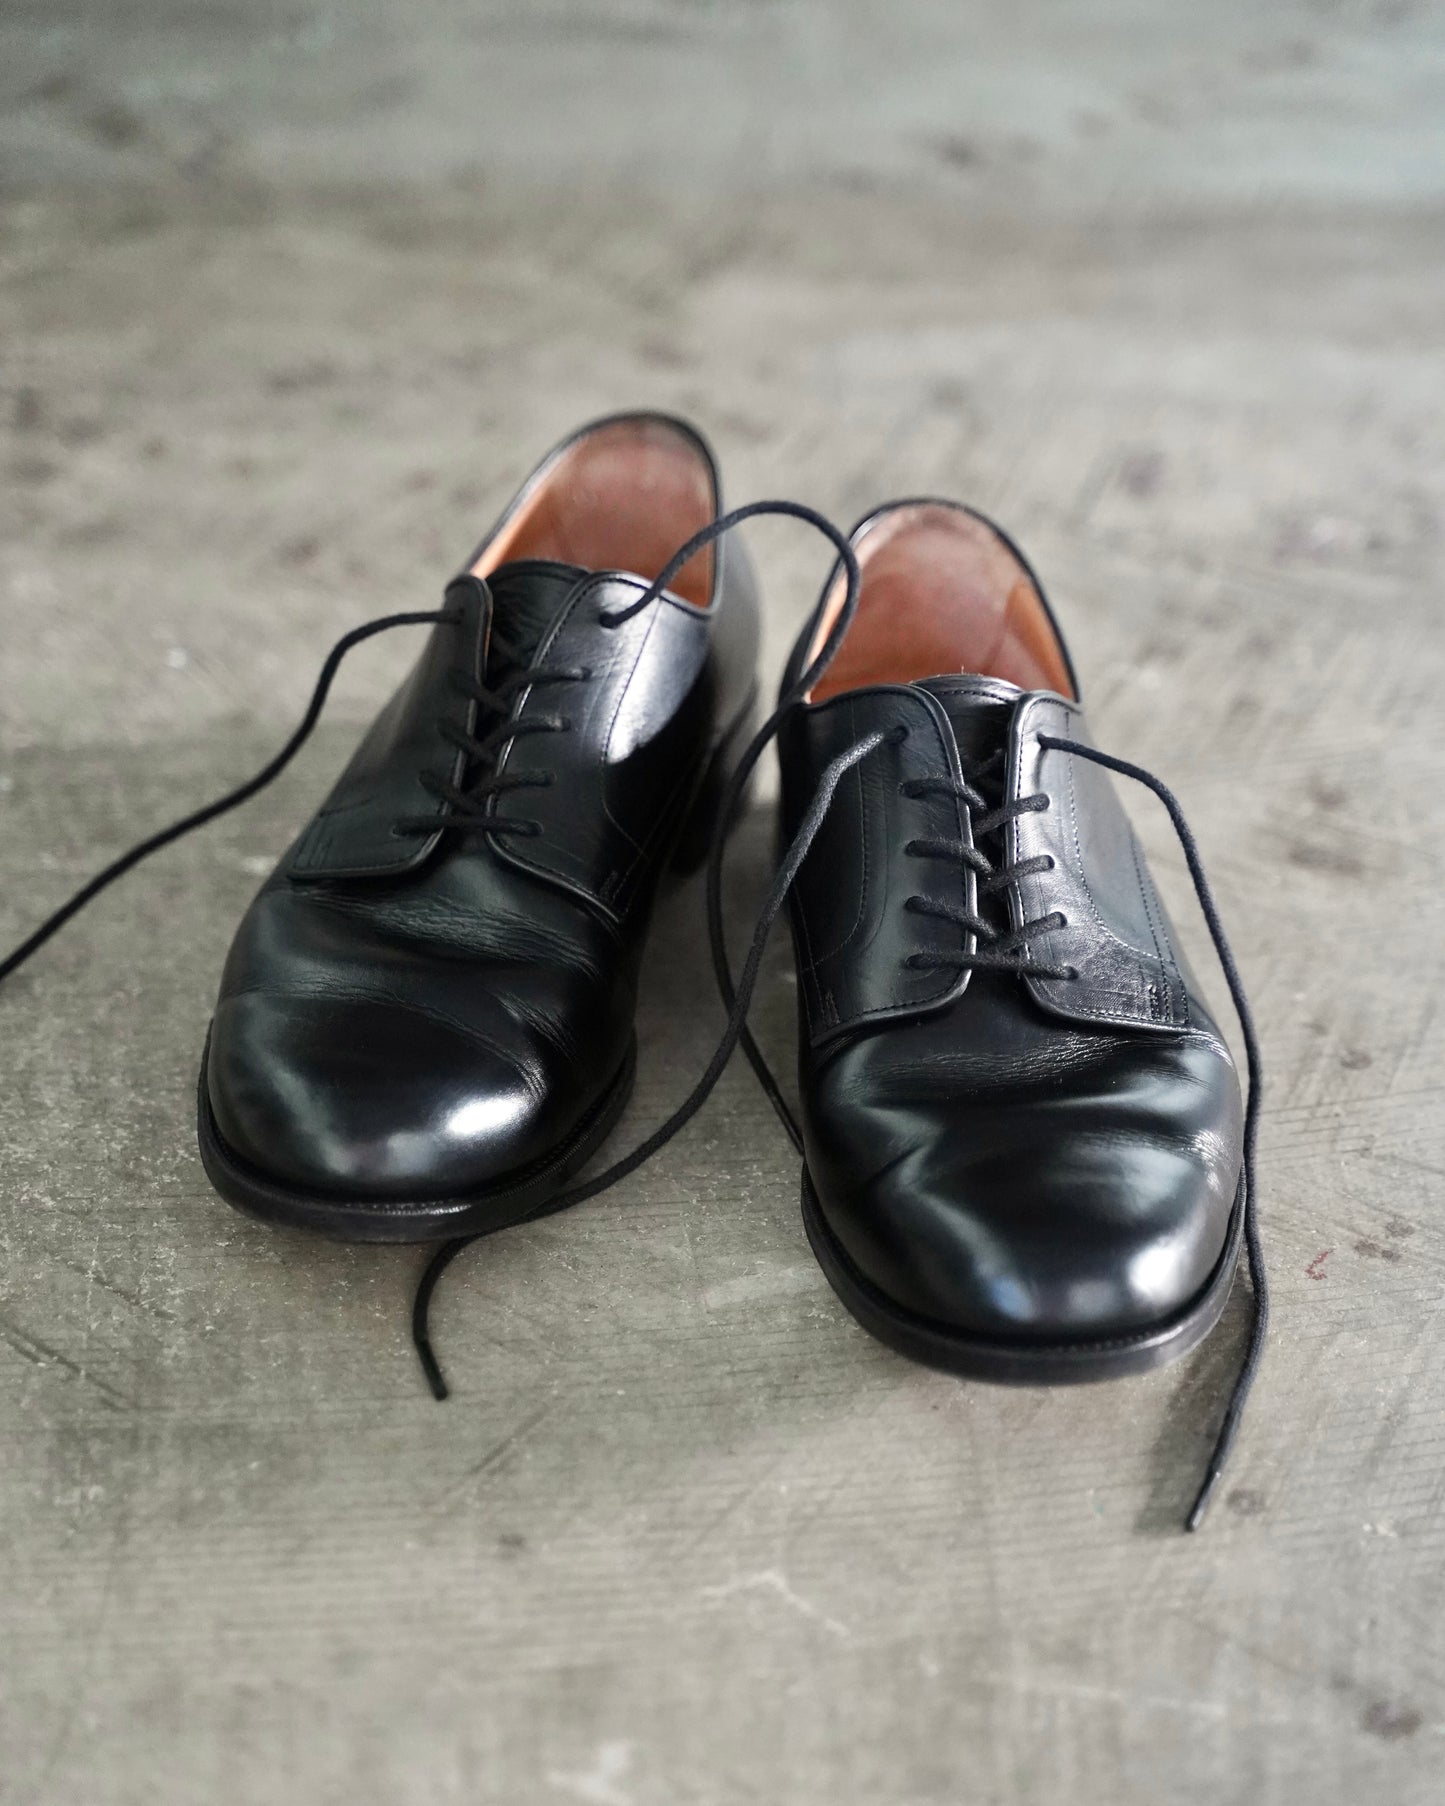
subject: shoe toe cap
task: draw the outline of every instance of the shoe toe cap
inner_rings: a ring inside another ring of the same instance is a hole
[[[441,1019],[379,1002],[305,1002],[251,994],[227,1000],[216,1013],[207,1060],[207,1091],[216,1127],[230,1152],[274,1181],[302,1191],[351,1197],[442,1196],[486,1187],[539,1157],[564,1133],[556,1075],[548,1071],[546,1053],[514,1034],[509,1043],[482,1041]]]
[[[818,1193],[824,1216],[855,1267],[896,1305],[960,1334],[1001,1341],[1070,1342],[1129,1335],[1157,1326],[1188,1306],[1206,1287],[1224,1250],[1239,1173],[1238,1098],[1231,1067],[1215,1055],[1185,1055],[1123,1085],[1116,1080],[1091,1097],[1043,1095],[1027,1106],[976,1112],[967,1109],[874,1125],[891,1156],[863,1178],[851,1177],[834,1163]]]

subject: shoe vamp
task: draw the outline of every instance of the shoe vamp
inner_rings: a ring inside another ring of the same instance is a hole
[[[1139,1191],[1141,1168],[1188,1166],[1207,1192],[1232,1201],[1240,1164],[1241,1103],[1234,1069],[1218,1044],[1205,1034],[1160,1035],[1069,1024],[1044,1013],[1012,975],[977,971],[960,999],[945,1012],[860,1035],[817,1060],[803,1087],[808,1098],[810,1158],[845,1191],[867,1191],[880,1176],[903,1165],[916,1185],[956,1193],[962,1209],[985,1188],[1023,1198],[1032,1184],[1057,1196]],[[1121,1208],[1137,1207],[1138,1196],[1121,1198]]]
[[[636,951],[626,937],[580,901],[493,858],[486,848],[462,848],[439,854],[426,869],[399,882],[296,885],[279,876],[258,895],[237,936],[222,979],[221,1001],[255,990],[279,998],[333,1005],[340,1019],[350,1004],[380,1005],[446,1022],[466,1038],[506,1046],[544,1041],[574,1065],[610,1076],[626,1049],[635,990]]]

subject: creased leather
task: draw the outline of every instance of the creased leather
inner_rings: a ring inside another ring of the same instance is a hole
[[[901,686],[851,692],[792,713],[785,727],[783,758],[788,835],[792,835],[828,762],[873,731],[908,730],[905,739],[882,746],[847,773],[794,884],[792,916],[808,1035],[815,1045],[871,1021],[942,1005],[963,993],[969,973],[909,968],[904,960],[915,952],[972,951],[973,936],[952,922],[907,911],[906,898],[924,888],[971,912],[976,904],[976,876],[966,867],[910,860],[902,850],[912,838],[941,838],[972,843],[965,815],[953,797],[908,798],[899,787],[913,779],[959,775],[952,734],[938,702],[923,689]]]

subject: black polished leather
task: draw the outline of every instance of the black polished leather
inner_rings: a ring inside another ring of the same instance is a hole
[[[706,805],[751,715],[760,624],[754,583],[737,544],[716,549],[710,602],[698,607],[668,592],[618,626],[610,618],[646,589],[641,578],[534,558],[503,565],[485,580],[466,573],[447,588],[448,619],[435,627],[413,671],[246,914],[225,964],[203,1086],[219,1150],[208,1164],[226,1196],[253,1205],[251,1180],[308,1199],[308,1222],[329,1197],[350,1207],[342,1227],[355,1232],[374,1201],[379,1233],[450,1233],[456,1218],[395,1209],[397,1202],[504,1192],[577,1141],[616,1088],[630,1058],[638,968],[655,890],[688,824]],[[519,650],[519,667],[569,668],[585,676],[519,689],[509,725],[544,715],[557,730],[506,739],[490,771],[472,770],[453,736],[478,732],[477,704],[454,686],[457,671],[494,684],[502,674],[501,642]],[[518,779],[486,802],[486,821],[522,823],[522,833],[449,826],[449,807],[421,783],[427,769],[465,788],[480,779]]]
[[[1235,1066],[1182,955],[1108,774],[1076,755],[1040,745],[1040,735],[1089,743],[1079,703],[1051,692],[1028,693],[993,676],[957,675],[857,689],[792,709],[779,732],[785,832],[792,835],[829,760],[878,728],[889,738],[847,774],[793,888],[792,915],[799,984],[803,1135],[814,1203],[853,1280],[880,1304],[938,1330],[1003,1346],[1108,1343],[1141,1334],[1185,1311],[1208,1287],[1226,1252],[1242,1162],[1242,1110]],[[970,806],[937,791],[908,795],[922,777],[964,778],[1004,748],[1001,804],[1043,794],[1048,806],[1017,814],[981,847],[996,864],[1049,863],[985,898],[967,864],[917,856],[918,841],[972,842]],[[969,956],[979,950],[974,932],[909,904],[920,894],[996,920],[1001,934],[1059,914],[1065,923],[1028,937],[1027,958],[1047,974],[905,964],[912,954]]]

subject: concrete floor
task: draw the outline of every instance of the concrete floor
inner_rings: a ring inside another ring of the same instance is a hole
[[[495,1239],[454,1268],[436,1314],[454,1400],[426,1397],[405,1339],[416,1252],[335,1247],[243,1221],[210,1194],[194,1151],[191,1084],[221,958],[246,899],[410,657],[395,641],[357,656],[313,749],[255,805],[163,856],[91,910],[0,997],[0,1799],[63,1806],[593,1802],[593,1806],[1347,1806],[1439,1802],[1445,1715],[1441,934],[1445,531],[1445,15],[1418,3],[1221,5],[583,1],[358,9],[327,0],[7,0],[0,37],[0,945],[11,942],[116,849],[255,766],[285,734],[333,637],[380,611],[426,605],[536,454],[588,413],[640,401],[693,412],[720,446],[734,499],[789,492],[847,518],[888,494],[940,489],[996,512],[1051,580],[1104,746],[1156,768],[1184,794],[1254,995],[1270,1065],[1261,1172],[1278,1322],[1226,1494],[1201,1537],[1176,1534],[1246,1324],[1242,1296],[1202,1352],[1158,1376],[1078,1393],[992,1391],[916,1370],[872,1343],[835,1304],[802,1238],[794,1160],[741,1066],[700,1121],[635,1181],[565,1217]],[[717,1028],[693,887],[663,908],[641,1019],[642,1077],[619,1147],[657,1120],[703,1061]],[[800,531],[759,527],[774,671],[825,563]],[[786,1068],[793,1001],[781,943],[755,1020]],[[761,891],[769,841],[761,808],[735,848],[738,926]],[[1180,918],[1195,921],[1168,830],[1146,803],[1135,810]]]

